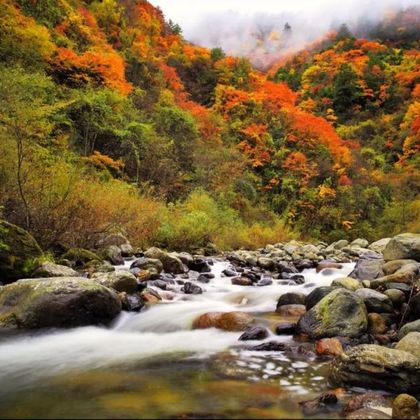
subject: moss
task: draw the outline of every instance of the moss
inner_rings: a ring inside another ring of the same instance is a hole
[[[93,252],[85,249],[79,248],[71,248],[64,254],[63,254],[62,258],[68,260],[72,262],[77,266],[82,266],[93,261],[101,262],[101,258]]]

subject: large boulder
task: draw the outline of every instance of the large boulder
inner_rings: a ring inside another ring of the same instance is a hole
[[[4,221],[0,221],[0,282],[9,283],[24,277],[29,277],[38,266],[36,259],[42,256],[42,251],[33,236],[23,229],[17,226]]]
[[[80,275],[77,272],[71,268],[66,266],[60,265],[50,262],[44,262],[33,272],[33,277],[43,278],[48,277],[76,277]]]
[[[91,278],[96,282],[102,285],[113,289],[119,292],[134,293],[136,292],[138,288],[136,276],[130,272],[125,270],[117,270],[117,271],[106,273],[94,273]]]
[[[333,379],[342,383],[365,388],[380,389],[386,389],[392,392],[412,392],[416,394],[420,392],[420,358],[413,355],[405,351],[385,347],[377,345],[362,345],[351,348],[345,353],[333,360],[331,372]]]
[[[96,324],[105,324],[112,320],[121,310],[121,302],[116,293],[108,288],[101,285],[92,280],[78,277],[60,277],[58,278],[24,279],[0,288],[0,328],[10,328],[33,329],[47,327],[55,327],[62,328]]]
[[[354,269],[349,276],[350,277],[361,280],[371,280],[380,277],[384,275],[382,268],[384,261],[379,254],[373,254],[364,256],[358,260]]]
[[[384,238],[370,244],[368,247],[368,249],[378,253],[383,253],[384,250],[391,239],[392,238]]]
[[[330,286],[322,286],[316,288],[306,296],[305,301],[305,305],[308,312],[312,307],[313,307],[323,298],[334,290],[335,290],[335,288]]]
[[[420,234],[410,233],[405,233],[396,236],[391,239],[385,248],[383,252],[384,258],[386,261],[404,259],[412,259],[420,262]]]
[[[410,332],[401,339],[397,344],[395,348],[399,350],[402,350],[412,354],[420,359],[420,332]]]
[[[356,337],[366,331],[368,325],[366,308],[361,298],[355,294],[345,289],[341,288],[332,291],[322,299],[304,315],[300,319],[297,326],[297,333],[305,335],[313,339],[317,339],[327,337],[341,336]]]
[[[244,331],[248,329],[254,322],[254,318],[250,315],[245,312],[236,311],[227,313],[219,312],[209,312],[202,315],[195,319],[192,326],[193,329],[197,329],[216,328],[227,331]]]

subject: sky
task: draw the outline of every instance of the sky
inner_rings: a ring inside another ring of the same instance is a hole
[[[149,0],[153,5],[161,7],[167,20],[170,19],[180,25],[187,40],[207,47],[221,47],[228,53],[234,55],[244,55],[254,57],[254,61],[265,55],[279,55],[302,48],[308,43],[314,40],[333,27],[337,27],[344,22],[350,25],[355,24],[361,19],[375,22],[392,9],[398,9],[407,7],[411,5],[420,5],[420,0]],[[292,32],[285,40],[283,28],[286,22],[292,26]]]

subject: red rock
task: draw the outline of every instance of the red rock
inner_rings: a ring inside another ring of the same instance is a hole
[[[315,349],[316,353],[319,355],[325,355],[338,356],[342,354],[343,352],[343,348],[341,342],[336,338],[325,338],[316,342]]]

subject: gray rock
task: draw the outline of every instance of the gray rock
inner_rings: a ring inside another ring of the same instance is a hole
[[[392,238],[384,238],[370,244],[368,247],[368,249],[372,250],[378,253],[383,253],[384,250],[391,239]]]
[[[109,261],[114,265],[122,265],[124,264],[124,260],[121,253],[121,249],[118,246],[114,245],[109,245],[103,252],[103,258]]]
[[[50,262],[44,262],[41,266],[37,268],[33,274],[33,277],[39,277],[43,278],[48,277],[76,277],[80,275],[77,272],[71,268],[66,266],[60,265]]]
[[[406,298],[404,292],[400,290],[396,289],[388,289],[384,291],[384,293],[391,301],[395,307],[399,307],[402,303],[404,303]]]
[[[256,327],[252,327],[244,332],[239,338],[240,341],[257,340],[262,340],[268,337],[270,333],[267,329],[267,328],[259,326],[254,326]]]
[[[417,357],[405,351],[383,347],[378,345],[370,345],[366,344],[350,348],[347,352],[336,358],[332,362],[331,374],[333,379],[337,382],[365,388],[378,389],[384,389],[394,392],[412,392],[416,395],[420,390],[420,358]]]
[[[185,294],[202,294],[203,292],[203,290],[197,285],[191,282],[185,282],[185,283],[182,289],[183,290]]]
[[[384,275],[382,268],[382,266],[384,263],[383,259],[379,255],[374,258],[371,257],[367,258],[363,257],[358,260],[354,269],[350,274],[349,277],[355,278],[361,280],[370,280],[375,279]]]
[[[111,321],[121,310],[121,302],[116,293],[110,289],[101,285],[90,279],[75,277],[59,277],[55,278],[25,279],[0,288],[0,328],[34,329],[48,327],[64,328],[95,324],[105,324]]]
[[[156,279],[160,277],[159,276],[163,269],[163,265],[161,261],[158,259],[148,258],[142,257],[137,259],[132,263],[130,267],[131,269],[138,268],[140,269],[149,271],[151,280],[152,279]]]
[[[177,274],[181,274],[186,272],[187,270],[183,263],[176,253],[167,253],[155,247],[152,247],[147,250],[144,255],[148,258],[156,259],[160,260],[163,266],[164,271],[168,273]]]
[[[353,247],[363,248],[367,248],[369,244],[369,243],[366,239],[358,238],[351,242],[350,246]]]
[[[394,308],[392,302],[389,297],[385,295],[374,290],[363,288],[356,290],[355,294],[363,299],[363,303],[364,302],[368,311],[369,312],[384,313],[388,313],[393,312]]]
[[[119,292],[134,293],[137,289],[137,280],[134,274],[128,271],[124,270],[113,271],[115,272],[105,273],[94,273],[91,278],[96,282],[102,285],[113,289]]]
[[[403,259],[413,259],[420,262],[420,234],[410,233],[405,233],[396,236],[391,239],[387,245],[383,253],[385,261]]]
[[[418,320],[407,323],[400,329],[398,334],[399,338],[400,339],[401,339],[408,334],[412,332],[420,332],[420,319],[418,319]]]
[[[400,260],[395,260],[389,261],[385,263],[384,264],[382,268],[385,275],[388,275],[393,274],[399,270],[404,266],[408,264],[416,264],[416,261],[411,259],[402,259]]]
[[[340,288],[332,291],[323,298],[313,307],[298,320],[297,333],[306,335],[313,339],[340,336],[356,337],[366,331],[368,324],[366,308],[361,298],[355,294],[345,289]]]

